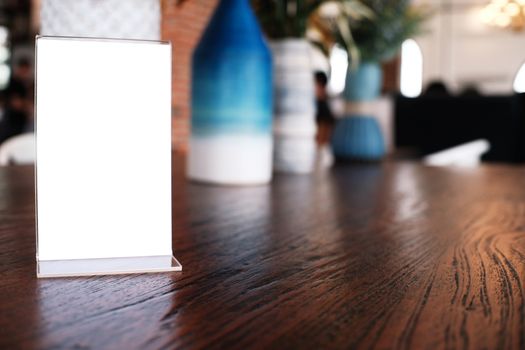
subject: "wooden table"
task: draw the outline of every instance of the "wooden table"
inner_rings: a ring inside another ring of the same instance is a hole
[[[37,280],[35,276],[35,249],[33,175],[30,166],[0,169],[0,348],[130,349],[183,348],[284,348],[307,349],[347,348],[480,349],[525,349],[525,167],[485,166],[475,169],[428,168],[414,163],[386,163],[379,165],[358,165],[342,167],[309,176],[277,176],[272,186],[245,188],[216,187],[188,184],[178,169],[174,177],[173,214],[173,250],[185,267],[182,273]]]

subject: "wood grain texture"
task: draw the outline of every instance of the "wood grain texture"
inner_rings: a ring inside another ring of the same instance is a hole
[[[0,170],[0,348],[149,349],[277,348],[310,349],[344,348],[413,349],[525,349],[525,168],[487,165],[476,169],[452,169],[430,168],[410,163],[390,163],[342,167],[310,176],[277,176],[272,186],[245,188],[212,187],[186,183],[182,174],[180,161],[175,161],[173,205],[173,250],[185,267],[182,273],[37,280],[35,276],[35,241],[32,167],[16,167]]]

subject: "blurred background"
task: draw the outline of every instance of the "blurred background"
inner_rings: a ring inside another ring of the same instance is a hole
[[[359,107],[373,110],[380,120],[389,153],[404,152],[408,155],[418,157],[476,139],[488,139],[492,148],[483,156],[486,161],[525,163],[525,107],[520,93],[525,92],[525,0],[418,0],[411,3],[424,6],[429,14],[420,34],[404,41],[401,49],[394,57],[383,63],[382,97],[371,106]],[[187,151],[190,128],[191,55],[217,4],[218,0],[192,0],[181,2],[174,0],[0,0],[0,142],[14,135],[33,130],[33,90],[34,38],[36,34],[51,35],[170,40],[173,45],[173,150],[183,153]],[[312,72],[325,72],[328,78],[327,87],[331,107],[336,117],[346,112],[347,107],[340,97],[344,89],[348,65],[347,51],[335,45],[327,57],[312,45]]]

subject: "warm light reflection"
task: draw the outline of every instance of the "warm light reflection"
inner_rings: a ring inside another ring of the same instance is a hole
[[[487,24],[490,25],[503,28],[510,28],[519,31],[525,29],[525,0],[493,0],[482,9],[480,16],[482,21]]]
[[[396,201],[395,220],[397,222],[405,222],[409,220],[414,220],[418,221],[424,219],[423,213],[428,209],[428,204],[425,199],[419,179],[413,167],[407,167],[403,167],[394,175],[394,185],[393,189]]]

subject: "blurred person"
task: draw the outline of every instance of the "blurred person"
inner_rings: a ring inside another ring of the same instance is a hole
[[[423,96],[428,97],[448,97],[451,95],[445,83],[441,81],[431,81],[427,86],[424,93],[423,92]]]
[[[466,85],[462,90],[459,95],[462,97],[478,97],[482,96],[482,94],[476,85],[472,84],[468,84],[470,85]]]
[[[335,118],[329,106],[327,89],[328,79],[327,75],[321,71],[315,72],[315,87],[317,111],[316,116],[316,120],[318,129],[316,139],[319,146],[327,145],[330,141],[331,135],[335,122]]]
[[[5,101],[5,108],[3,117],[0,123],[0,143],[11,137],[19,134],[25,131],[26,126],[28,122],[29,111],[32,105],[32,99],[30,94],[31,90],[31,63],[25,58],[21,58],[16,64],[7,87],[4,93]]]

